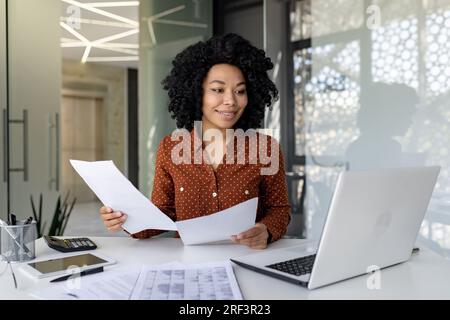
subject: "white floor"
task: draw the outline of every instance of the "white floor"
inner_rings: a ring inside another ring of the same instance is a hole
[[[124,232],[113,233],[108,231],[101,220],[99,212],[99,208],[103,205],[99,202],[86,202],[84,203],[77,203],[74,208],[69,219],[66,229],[64,233],[65,236],[100,236],[123,237],[129,236]]]

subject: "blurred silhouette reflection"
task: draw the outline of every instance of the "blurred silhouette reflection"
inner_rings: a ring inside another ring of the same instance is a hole
[[[361,170],[373,168],[388,168],[399,167],[411,164],[411,161],[405,161],[405,153],[402,152],[402,145],[395,139],[405,135],[412,123],[412,118],[416,110],[416,106],[419,100],[416,91],[412,88],[403,84],[390,84],[377,82],[368,86],[361,98],[361,105],[357,117],[357,124],[360,130],[360,134],[358,138],[350,144],[346,151],[346,158],[350,170]]]

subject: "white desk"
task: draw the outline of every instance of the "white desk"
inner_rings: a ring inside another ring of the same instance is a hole
[[[310,291],[304,288],[233,265],[244,298],[249,300],[256,299],[450,299],[450,262],[431,251],[422,247],[420,253],[413,256],[409,262],[388,268],[381,271],[381,290],[371,290],[366,287],[368,275],[361,276],[329,286]],[[223,260],[252,252],[248,247],[237,245],[209,245],[184,247],[180,239],[163,238],[140,240],[129,238],[121,238],[91,237],[98,245],[97,252],[110,256],[118,261],[117,265],[104,268],[105,272],[127,264],[155,264],[176,261],[191,263]],[[0,299],[32,299],[27,293],[37,288],[50,286],[49,279],[34,280],[20,271],[20,265],[14,265],[18,282],[18,290],[14,289],[12,277],[9,269],[0,275]],[[55,251],[46,246],[42,239],[38,239],[36,246],[36,254],[39,259],[55,254]],[[299,244],[304,240],[283,239],[272,244],[267,250]],[[5,263],[0,263],[0,272],[6,268]]]

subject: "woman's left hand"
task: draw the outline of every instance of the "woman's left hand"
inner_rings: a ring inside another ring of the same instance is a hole
[[[253,249],[265,249],[267,246],[267,242],[269,235],[266,225],[262,223],[256,223],[254,227],[248,230],[237,235],[234,235],[230,238],[233,242],[246,245]]]

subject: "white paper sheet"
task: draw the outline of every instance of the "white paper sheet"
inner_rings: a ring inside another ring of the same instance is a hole
[[[224,240],[229,240],[232,235],[236,235],[253,227],[255,223],[258,198],[253,198],[227,209],[211,215],[176,222],[179,234],[182,240],[185,245],[192,245],[204,243],[213,242]]]
[[[210,263],[180,266],[171,268],[154,266],[144,266],[142,269],[130,299],[137,300],[242,300],[242,296],[231,265],[227,260],[226,262]]]
[[[190,245],[214,242],[224,240],[229,240],[231,236],[247,230],[254,226],[256,217],[258,198],[251,199],[227,209],[207,216],[175,222],[162,212],[134,187],[131,183],[117,168],[112,161],[89,162],[74,160],[70,160],[71,164],[106,207],[110,207],[117,211],[125,212],[128,217],[122,228],[131,233],[135,233],[147,229],[172,230],[178,230],[184,245]]]
[[[126,213],[128,217],[123,226],[123,228],[132,234],[146,229],[173,230],[178,230],[175,224],[169,217],[163,213],[146,197],[138,190],[131,183],[117,168],[112,161],[105,161],[89,162],[74,160],[70,160],[71,164],[104,205],[113,208],[114,210]]]

